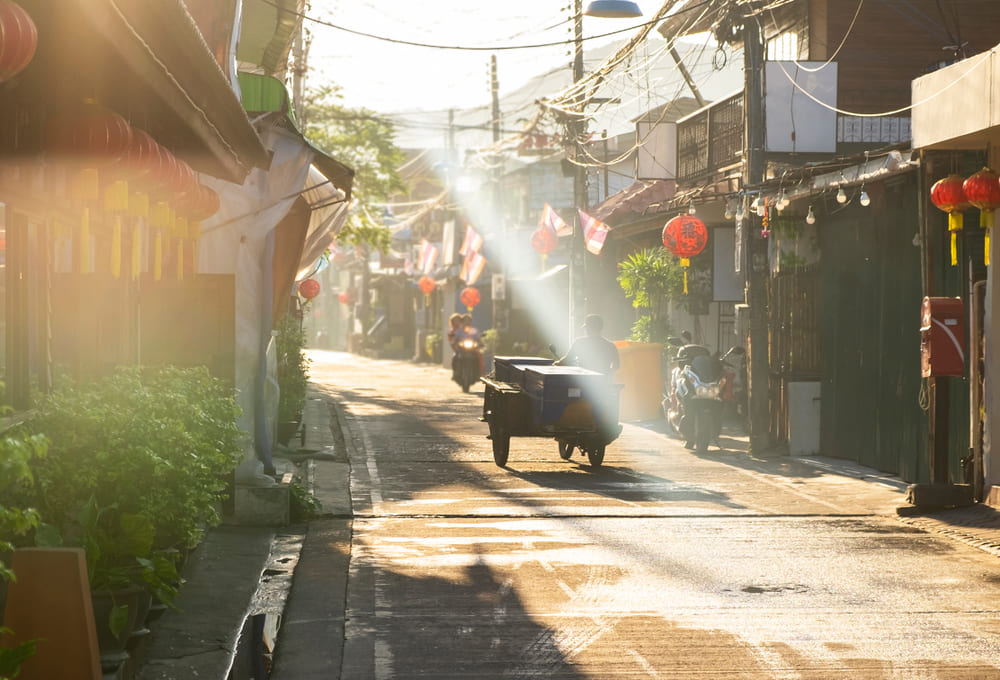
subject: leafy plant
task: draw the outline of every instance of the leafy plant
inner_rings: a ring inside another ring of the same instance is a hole
[[[20,507],[8,505],[5,499],[12,498],[15,492],[32,484],[31,462],[46,455],[47,440],[40,435],[26,435],[9,433],[0,438],[0,502],[0,536],[0,557],[14,549],[14,541],[32,531],[38,524],[39,519],[37,511],[31,507]],[[14,647],[0,647],[0,679],[13,678],[18,675],[21,665],[35,653],[36,641],[29,641]],[[0,579],[5,582],[16,580],[16,575],[0,558]],[[12,632],[9,628],[0,627],[0,637]]]
[[[116,507],[121,516],[139,515],[152,525],[155,549],[190,548],[198,544],[205,529],[219,522],[218,507],[228,484],[226,480],[242,457],[244,436],[235,422],[239,412],[230,386],[210,376],[206,368],[157,368],[126,367],[101,380],[79,386],[66,380],[40,405],[37,416],[26,424],[34,433],[44,433],[50,440],[48,455],[33,465],[34,483],[33,494],[22,500],[39,510],[42,520],[64,532],[93,501],[98,508]]]
[[[677,260],[671,257],[664,247],[644,249],[633,253],[619,264],[618,282],[626,296],[632,300],[633,307],[647,312],[640,316],[633,328],[633,339],[639,341],[660,341],[668,335],[667,310],[669,302],[683,291],[683,272]]]
[[[443,340],[442,335],[435,333],[430,333],[425,338],[425,350],[427,355],[433,360],[440,355],[441,349],[441,344]]]
[[[499,330],[494,328],[491,328],[482,333],[482,341],[485,352],[495,355],[500,345],[501,337]]]
[[[321,503],[318,498],[301,483],[297,481],[293,481],[290,485],[290,517],[293,522],[307,521],[317,517],[322,507]]]
[[[278,413],[278,422],[299,421],[305,405],[307,390],[309,361],[304,352],[306,344],[306,334],[300,322],[293,315],[287,314],[280,321],[277,328],[276,342],[277,364],[277,377],[279,388]]]

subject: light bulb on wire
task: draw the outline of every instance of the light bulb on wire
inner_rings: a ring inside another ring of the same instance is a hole
[[[690,215],[695,215],[696,213],[696,208],[694,203],[693,200],[689,202],[688,213]]]
[[[836,195],[836,201],[840,204],[844,204],[847,202],[848,198],[846,193],[842,187],[840,187]]]
[[[732,201],[727,201],[725,205],[724,214],[724,219],[728,220],[733,219],[734,215],[732,204]]]
[[[816,221],[816,217],[813,211],[812,205],[810,205],[805,219],[807,224],[813,225]]]
[[[866,207],[870,205],[871,199],[868,193],[863,188],[860,195],[859,200],[860,205]]]

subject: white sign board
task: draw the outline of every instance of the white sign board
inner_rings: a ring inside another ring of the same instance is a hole
[[[765,151],[784,153],[832,153],[836,151],[837,113],[837,63],[770,61],[765,63],[764,76],[764,107],[766,135]]]

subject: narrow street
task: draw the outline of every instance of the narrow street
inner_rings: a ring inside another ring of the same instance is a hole
[[[742,439],[722,438],[728,448],[697,456],[666,432],[663,422],[626,424],[621,437],[608,448],[603,467],[592,469],[580,455],[561,461],[554,440],[513,438],[507,469],[494,465],[486,425],[480,422],[482,386],[465,395],[441,367],[313,350],[310,372],[314,383],[337,404],[350,463],[353,522],[341,677],[345,680],[423,678],[940,678],[1000,678],[1000,560],[995,556],[903,524],[894,512],[904,499],[898,482],[855,479],[794,458],[751,458]]]

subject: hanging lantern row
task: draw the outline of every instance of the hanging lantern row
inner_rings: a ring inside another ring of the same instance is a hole
[[[702,252],[707,243],[708,237],[708,230],[704,223],[696,217],[687,214],[677,216],[668,221],[662,232],[662,243],[668,250],[679,258],[684,274],[684,293],[688,294],[688,283],[687,270],[690,265],[690,258],[695,256]]]
[[[0,82],[8,81],[21,72],[31,61],[36,51],[38,39],[36,26],[28,13],[18,4],[9,0],[0,0]]]
[[[78,260],[80,272],[88,271],[91,211],[101,209],[112,218],[111,272],[116,278],[120,276],[121,256],[121,234],[123,219],[132,218],[132,278],[137,278],[139,270],[139,218],[143,218],[153,230],[153,276],[158,281],[162,276],[163,236],[173,237],[177,263],[177,278],[183,278],[185,241],[195,241],[201,236],[201,222],[215,214],[220,208],[220,199],[215,191],[199,182],[194,170],[142,130],[132,126],[120,115],[88,98],[81,106],[61,112],[48,119],[43,138],[45,152],[69,169],[66,179],[68,198],[80,211]]]
[[[1000,204],[1000,177],[989,168],[983,168],[965,180],[959,175],[953,174],[939,180],[931,187],[930,198],[934,205],[948,214],[948,227],[950,235],[950,245],[951,265],[957,265],[957,235],[963,228],[963,212],[973,206],[980,210],[980,225],[985,231],[984,263],[989,266],[990,233],[994,223],[994,211]]]

